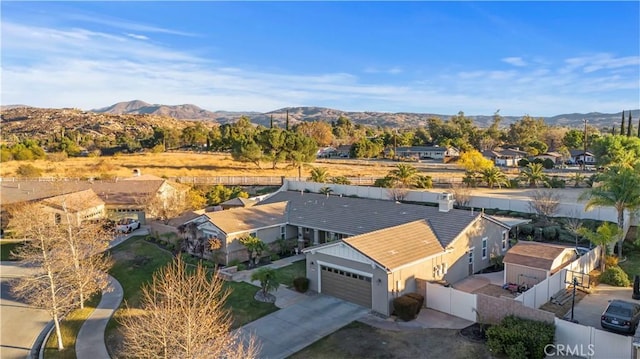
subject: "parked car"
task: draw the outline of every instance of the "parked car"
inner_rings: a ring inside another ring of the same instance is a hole
[[[125,218],[118,221],[116,227],[116,231],[119,232],[124,233],[128,233],[132,232],[132,231],[140,228],[140,223],[138,220],[131,218]]]
[[[601,324],[602,328],[612,331],[634,334],[640,318],[640,304],[628,302],[620,300],[611,300],[601,317]]]

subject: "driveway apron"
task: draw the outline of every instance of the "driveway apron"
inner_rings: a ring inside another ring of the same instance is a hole
[[[369,309],[332,297],[319,294],[311,296],[307,299],[252,322],[238,329],[239,333],[246,339],[250,333],[255,335],[261,346],[260,358],[277,359],[284,358],[293,354],[327,335],[356,320],[368,313]]]

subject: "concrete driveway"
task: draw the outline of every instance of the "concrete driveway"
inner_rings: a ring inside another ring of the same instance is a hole
[[[50,317],[45,310],[34,308],[18,301],[10,295],[9,290],[10,289],[9,282],[12,278],[28,275],[34,270],[20,267],[14,262],[0,262],[0,358],[5,359],[23,359],[27,357],[35,341],[48,322],[50,321]]]
[[[596,288],[596,293],[586,295],[580,302],[575,305],[574,310],[574,319],[578,321],[581,325],[591,326],[598,329],[602,329],[600,325],[600,318],[602,313],[605,309],[609,301],[615,299],[619,299],[630,302],[635,302],[640,304],[640,301],[632,299],[632,288],[628,287],[626,288],[616,287],[605,284],[599,284]],[[565,318],[570,319],[571,312],[569,311],[565,317]]]
[[[317,294],[288,307],[261,318],[246,325],[239,329],[240,334],[246,337],[250,332],[256,336],[261,345],[260,358],[275,359],[285,358],[320,339],[368,313],[369,309],[333,297]]]

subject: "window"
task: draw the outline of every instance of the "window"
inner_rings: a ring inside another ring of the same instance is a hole
[[[474,260],[473,249],[474,248],[469,249],[468,256],[468,262],[469,264],[473,264]]]
[[[508,233],[507,231],[503,231],[502,234],[502,251],[506,251],[507,247],[508,239]]]
[[[253,237],[257,237],[257,232],[250,232],[249,235]]]
[[[482,239],[482,259],[486,259],[487,257],[487,242],[488,238],[486,237]]]
[[[284,225],[280,227],[280,238],[285,239],[286,237],[286,225],[285,227]]]

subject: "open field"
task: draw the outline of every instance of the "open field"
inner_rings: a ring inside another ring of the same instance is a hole
[[[143,174],[150,174],[162,177],[197,176],[275,176],[298,177],[298,169],[284,163],[279,164],[275,170],[267,163],[262,163],[262,169],[258,169],[254,164],[234,161],[230,154],[216,153],[171,152],[173,153],[153,153],[122,155],[118,155],[111,157],[85,157],[69,158],[63,161],[55,162],[46,160],[22,161],[12,161],[4,162],[0,168],[0,177],[17,177],[17,167],[24,164],[30,164],[42,170],[42,177],[70,177],[81,178],[96,177],[107,178],[131,176],[133,169],[140,169]],[[303,166],[302,174],[304,178],[308,177],[311,167],[322,167],[327,168],[329,176],[345,176],[384,177],[396,163],[388,161],[353,161],[343,160],[327,163],[311,163]],[[445,176],[443,172],[427,171],[430,176]],[[462,177],[464,173],[459,171],[454,173],[447,173],[446,176]]]

